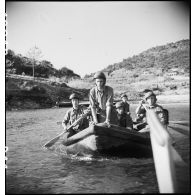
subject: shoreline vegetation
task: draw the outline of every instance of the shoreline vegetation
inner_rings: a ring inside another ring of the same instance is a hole
[[[190,103],[190,40],[182,40],[177,42],[151,48],[137,55],[124,59],[120,62],[109,65],[105,69],[101,70],[106,76],[106,85],[111,86],[114,90],[114,101],[120,101],[120,96],[125,93],[128,97],[130,104],[137,104],[148,90],[153,90],[157,97],[159,104],[176,103]],[[61,102],[70,102],[69,97],[71,93],[75,92],[81,97],[81,101],[88,101],[89,90],[95,85],[93,78],[95,72],[88,75],[85,75],[83,79],[65,66],[59,70],[55,69],[52,63],[45,60],[33,62],[31,58],[17,54],[9,49],[6,58],[6,110],[29,109],[49,108],[56,107]]]
[[[76,88],[63,85],[55,83],[55,85],[52,83],[39,82],[35,80],[31,81],[28,81],[23,78],[14,78],[13,80],[13,74],[11,79],[10,75],[6,77],[6,110],[12,110],[31,109],[50,108],[58,106],[60,102],[70,102],[69,97],[72,92],[79,93],[81,98],[81,102],[88,102],[88,97],[89,89],[83,88],[85,89]],[[154,91],[157,96],[157,103],[162,104],[185,103],[190,103],[189,88],[185,89],[169,90],[161,92],[157,91],[159,90]],[[138,104],[143,97],[144,93],[134,92],[132,97],[130,96],[131,92],[131,88],[126,94],[128,95],[129,103],[132,104]],[[114,101],[120,101],[120,96],[115,91]]]
[[[78,83],[77,87],[71,87],[66,84],[55,82],[48,80],[44,80],[35,78],[35,79],[29,77],[27,78],[23,76],[15,75],[6,75],[6,111],[10,111],[32,109],[39,109],[61,107],[65,107],[67,106],[59,106],[60,102],[66,102],[68,107],[71,106],[70,100],[68,99],[70,94],[73,92],[80,94],[81,99],[80,103],[89,104],[88,96],[89,90],[91,86],[89,84],[88,86],[89,89],[82,89],[80,87]],[[161,92],[158,90],[154,91],[157,95],[157,103],[162,104],[175,104],[190,103],[189,88],[178,89],[177,88],[173,90],[168,90]],[[133,96],[128,97],[130,104],[138,104],[144,95],[143,91],[137,93],[133,91]],[[114,97],[114,102],[120,101],[120,93],[116,90]],[[83,80],[72,81],[75,86],[75,82],[83,83]],[[126,93],[127,95],[131,94],[131,87],[128,92],[126,87]]]

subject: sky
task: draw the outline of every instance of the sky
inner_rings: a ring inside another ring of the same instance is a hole
[[[166,44],[171,42],[175,42],[184,39],[189,39],[189,10],[186,9],[186,5],[179,1],[133,1],[83,2],[14,2],[6,2],[7,23],[8,22],[7,28],[8,32],[7,39],[8,43],[7,48],[12,50],[17,54],[21,54],[25,56],[30,49],[36,45],[41,50],[43,55],[42,60],[47,60],[51,62],[55,68],[59,69],[65,66],[81,76],[101,70],[109,65],[119,62],[126,58],[136,55],[152,47]]]

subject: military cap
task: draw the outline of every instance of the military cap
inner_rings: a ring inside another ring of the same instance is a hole
[[[70,100],[75,99],[79,99],[79,97],[76,93],[72,93],[74,94],[71,94],[69,98]]]
[[[152,96],[154,96],[156,99],[156,95],[151,91],[150,91],[146,93],[144,97],[145,100],[148,100],[146,99]]]

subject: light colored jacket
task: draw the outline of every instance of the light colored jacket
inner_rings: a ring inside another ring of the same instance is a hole
[[[102,109],[102,110],[106,110],[107,105],[108,106],[112,106],[113,104],[113,88],[109,87],[110,86],[105,86],[102,94],[100,91],[96,88],[98,87],[94,87],[90,90],[89,97],[90,105],[92,108],[96,108],[98,107]]]

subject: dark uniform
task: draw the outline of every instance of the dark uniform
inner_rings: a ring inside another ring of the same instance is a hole
[[[124,128],[128,127],[132,127],[130,128],[133,129],[133,125],[131,121],[132,121],[130,117],[131,116],[125,113],[121,114],[117,114],[118,121],[118,125],[122,127],[126,127]]]
[[[123,100],[123,105],[125,113],[130,114],[130,111],[128,102],[124,102]],[[124,93],[122,96],[121,94],[121,99],[124,97],[128,98],[127,97],[126,93],[125,95]]]
[[[129,128],[133,129],[133,123],[132,119],[129,114],[128,114],[125,112],[121,114],[117,113],[118,125],[122,127]],[[117,102],[116,105],[116,109],[120,107],[121,107],[125,108],[123,106],[123,102]]]
[[[129,104],[127,102],[123,102],[124,109],[125,113],[130,113]]]

